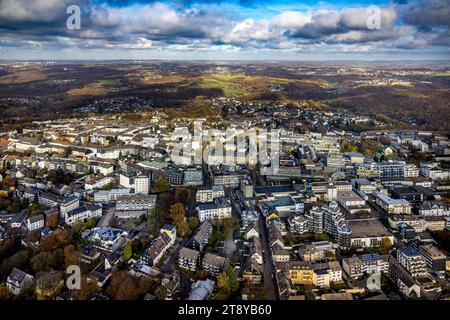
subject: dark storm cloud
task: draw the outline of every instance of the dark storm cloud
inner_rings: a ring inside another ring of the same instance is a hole
[[[369,13],[366,7],[347,6],[325,9],[324,5],[301,10],[284,9],[278,12],[270,11],[271,15],[240,16],[239,8],[252,8],[249,12],[255,12],[265,4],[276,5],[278,1],[247,1],[243,0],[225,1],[187,0],[165,1],[113,0],[0,0],[0,30],[1,46],[28,47],[44,46],[53,49],[70,47],[83,48],[124,48],[128,49],[161,48],[204,49],[224,48],[260,50],[267,49],[280,51],[319,46],[321,50],[334,49],[352,50],[359,47],[376,50],[383,48],[394,48],[408,50],[416,48],[443,48],[449,45],[449,9],[448,0],[403,0],[380,6],[381,14],[381,30],[371,30],[366,26]],[[72,4],[78,4],[82,9],[82,30],[70,30],[66,29],[67,7]]]
[[[412,1],[404,1],[398,4],[397,9],[402,21],[408,24],[423,26],[443,26],[450,27],[450,0],[414,0]]]

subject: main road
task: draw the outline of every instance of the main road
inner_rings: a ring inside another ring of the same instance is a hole
[[[275,268],[272,259],[271,251],[269,247],[269,243],[267,227],[263,216],[260,216],[259,223],[259,229],[261,240],[261,246],[263,251],[264,285],[266,289],[266,296],[268,300],[279,300],[278,288],[276,283],[276,279]]]

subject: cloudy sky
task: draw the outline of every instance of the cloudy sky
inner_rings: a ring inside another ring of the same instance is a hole
[[[355,1],[275,0],[236,0],[232,1],[178,0],[143,1],[135,0],[0,0],[0,59],[191,59],[248,60],[263,59],[276,60],[355,60],[430,59],[448,59],[450,55],[449,43],[450,0],[359,0]],[[79,5],[81,13],[81,28],[73,30],[67,28],[67,8],[73,4]]]

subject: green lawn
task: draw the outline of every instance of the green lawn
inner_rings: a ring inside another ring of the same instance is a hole
[[[220,80],[212,78],[206,78],[208,79],[203,79],[195,83],[194,83],[193,87],[196,88],[208,89],[213,88],[221,89],[225,95],[229,96],[232,95],[240,95],[244,93],[244,89],[241,85],[223,80]]]
[[[99,84],[105,86],[114,86],[119,84],[120,80],[116,79],[102,79],[97,81],[98,83]]]

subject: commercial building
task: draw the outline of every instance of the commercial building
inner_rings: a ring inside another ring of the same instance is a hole
[[[361,220],[355,220],[347,221],[348,226],[351,230],[351,234],[350,247],[359,248],[363,248],[380,247],[387,241],[394,245],[394,236],[386,230],[386,229],[380,221],[372,219],[369,220],[363,219]]]

